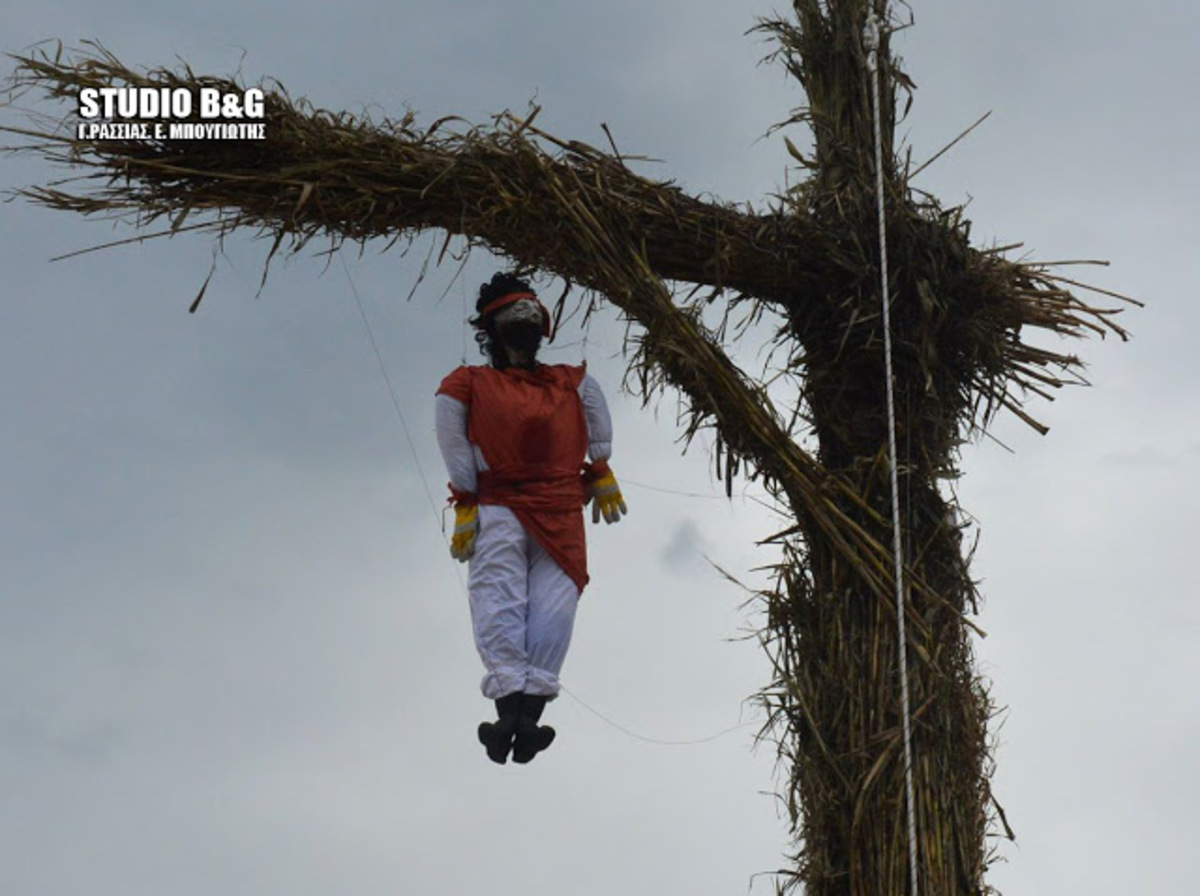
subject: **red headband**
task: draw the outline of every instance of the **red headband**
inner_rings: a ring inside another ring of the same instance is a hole
[[[501,309],[522,299],[529,299],[537,302],[542,314],[543,328],[543,336],[550,339],[551,321],[549,312],[543,304],[539,301],[533,292],[517,292],[504,295],[487,304],[480,312],[479,321],[476,325],[479,329],[483,327],[483,319]]]

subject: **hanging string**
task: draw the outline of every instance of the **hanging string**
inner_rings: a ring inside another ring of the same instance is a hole
[[[683,740],[671,740],[654,738],[639,734],[623,726],[591,707],[560,682],[561,690],[578,703],[587,711],[610,726],[636,740],[648,744],[660,746],[691,746],[711,743],[731,733],[758,723],[741,720],[740,715],[738,724],[729,727],[709,736],[695,739]]]
[[[441,513],[420,463],[420,458],[410,431],[401,409],[397,395],[390,378],[380,350],[363,306],[357,289],[343,255],[339,253],[338,257],[350,286],[354,300],[385,383],[390,394],[393,406],[412,454],[430,506],[436,517],[441,521]]]
[[[585,312],[582,329],[581,352],[581,362],[586,368],[588,357],[588,346],[591,316],[590,311],[591,299],[589,299],[589,309]]]
[[[880,253],[882,322],[884,333],[888,429],[893,538],[894,572],[898,626],[899,675],[901,688],[901,700],[910,890],[914,896],[918,893],[916,814],[906,634],[906,606],[904,598],[903,557],[901,535],[895,414],[895,392],[890,323],[890,300],[883,169],[883,143],[880,104],[880,77],[878,59],[880,28],[874,9],[870,10],[864,31],[864,43],[867,50],[867,65],[870,75],[873,105],[875,164]]]
[[[467,339],[469,326],[468,302],[466,282],[465,278],[461,277],[461,269],[460,271],[461,315],[461,330],[462,344],[461,363],[464,367],[468,364],[467,353],[468,340]]]
[[[422,466],[396,392],[353,279],[343,257],[339,256],[341,263],[379,368],[391,398],[391,402],[413,457],[415,466],[435,517],[438,521],[445,539],[445,527],[440,525],[444,516],[438,508]],[[733,732],[758,723],[741,721],[739,714],[739,723],[705,737],[687,740],[667,740],[642,735],[616,722],[592,707],[560,682],[560,689],[587,711],[611,727],[638,741],[649,744],[663,746],[690,746],[710,743]],[[458,563],[454,562],[454,568],[463,596],[469,597],[468,585],[463,579]],[[496,672],[481,655],[490,672]],[[464,334],[464,364],[466,342]],[[466,302],[464,286],[464,307]]]

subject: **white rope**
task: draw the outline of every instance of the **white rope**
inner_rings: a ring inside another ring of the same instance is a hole
[[[893,365],[890,320],[889,281],[883,170],[883,145],[880,106],[880,78],[878,60],[880,37],[879,22],[872,8],[864,30],[864,43],[868,52],[867,65],[871,76],[874,126],[876,183],[879,226],[882,318],[884,333],[889,451],[893,538],[894,572],[898,626],[899,675],[901,687],[902,718],[910,887],[910,894],[918,895],[916,813],[906,635],[906,607],[904,597],[903,562],[900,521]]]

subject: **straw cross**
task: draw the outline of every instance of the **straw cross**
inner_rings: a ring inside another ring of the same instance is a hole
[[[785,795],[799,852],[785,884],[802,884],[810,896],[899,894],[908,891],[888,492],[871,108],[861,35],[869,4],[888,22],[883,0],[795,0],[791,16],[758,23],[775,40],[775,57],[802,86],[808,104],[787,123],[811,129],[812,150],[787,147],[806,179],[760,210],[700,198],[636,172],[637,157],[554,136],[536,126],[537,111],[472,127],[453,117],[419,125],[414,113],[383,121],[318,111],[265,84],[265,141],[83,142],[67,128],[3,129],[27,137],[29,151],[100,177],[19,191],[33,202],[70,212],[114,216],[170,234],[192,229],[219,236],[247,228],[274,236],[273,249],[301,250],[316,236],[341,242],[407,238],[432,229],[502,252],[527,271],[556,275],[577,288],[558,303],[602,297],[640,326],[628,346],[631,383],[647,398],[665,384],[686,397],[685,437],[709,426],[717,434],[716,471],[730,492],[737,475],[759,478],[793,518],[793,525],[769,538],[782,552],[762,634],[775,674],[761,693],[788,777]],[[876,53],[885,100],[882,111],[897,402],[896,437],[906,448],[899,473],[906,552],[921,889],[926,894],[979,893],[988,857],[985,836],[1004,816],[990,796],[986,723],[992,706],[973,668],[970,639],[976,600],[954,502],[938,485],[955,474],[956,449],[1004,409],[1043,432],[1022,401],[1078,380],[1079,359],[1029,342],[1030,333],[1124,335],[1110,310],[1083,304],[1057,269],[972,245],[964,213],[910,188],[911,166],[892,150],[897,101],[912,85],[889,50],[892,30],[884,26]],[[238,82],[163,69],[136,72],[93,43],[74,53],[35,52],[19,58],[9,89],[70,103],[84,86],[114,85],[244,90]],[[771,368],[752,376],[732,361],[726,345],[741,335],[768,340]],[[801,397],[792,406],[777,406],[767,392],[769,378],[792,377]],[[706,327],[701,311],[721,309],[722,324]]]

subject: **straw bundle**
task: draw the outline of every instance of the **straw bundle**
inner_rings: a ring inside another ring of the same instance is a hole
[[[795,0],[795,18],[761,23],[778,40],[778,56],[806,90],[809,106],[799,115],[816,137],[809,181],[760,212],[703,200],[633,172],[628,157],[543,133],[529,116],[498,115],[488,126],[472,127],[450,117],[421,128],[413,113],[383,121],[314,109],[274,83],[266,86],[266,141],[86,143],[73,139],[74,116],[22,130],[24,149],[82,172],[75,180],[18,191],[33,202],[70,212],[119,218],[167,233],[204,229],[218,237],[246,227],[296,252],[317,236],[333,241],[402,240],[432,227],[503,252],[527,270],[551,272],[616,306],[641,327],[631,351],[631,377],[646,399],[665,384],[688,398],[687,436],[713,426],[728,487],[737,471],[760,478],[794,516],[795,525],[767,540],[782,546],[775,587],[763,594],[767,617],[762,636],[776,674],[762,694],[788,775],[786,798],[799,851],[785,886],[801,883],[812,896],[908,892],[891,549],[870,109],[859,39],[869,0]],[[961,212],[909,190],[904,169],[889,149],[886,162],[898,416],[907,565],[910,680],[913,695],[922,892],[929,894],[981,893],[992,815],[986,726],[992,705],[972,665],[969,616],[977,607],[954,508],[938,483],[956,475],[956,449],[1003,407],[1044,432],[1023,408],[1023,399],[1076,381],[1077,358],[1030,344],[1028,333],[1126,335],[1111,320],[1116,311],[1085,306],[1049,268],[973,247]],[[33,93],[73,102],[82,87],[119,85],[242,90],[238,82],[161,69],[137,73],[95,45],[74,54],[38,52],[19,58],[9,96]],[[768,309],[785,320],[775,337],[788,371],[805,378],[799,406],[778,410],[763,385],[734,364],[700,312],[723,295],[754,317]],[[886,34],[881,56],[888,97],[883,129],[891,146],[896,91],[909,83],[888,52]],[[677,299],[667,281],[696,285],[687,300]],[[797,442],[811,430],[818,437],[815,457]]]

